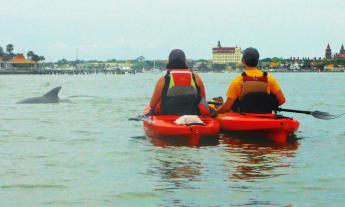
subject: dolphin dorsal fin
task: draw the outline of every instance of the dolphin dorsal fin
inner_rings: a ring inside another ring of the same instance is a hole
[[[44,97],[56,97],[57,99],[58,95],[59,91],[60,91],[61,87],[57,87],[53,89],[44,95]]]

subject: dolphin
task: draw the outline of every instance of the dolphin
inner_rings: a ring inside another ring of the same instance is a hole
[[[58,96],[59,90],[60,92],[61,87],[56,87],[44,95],[40,97],[35,97],[22,100],[16,103],[21,104],[37,104],[54,103],[58,103],[60,102],[60,98]]]

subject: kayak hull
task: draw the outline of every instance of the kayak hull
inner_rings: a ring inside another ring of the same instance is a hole
[[[210,117],[205,117],[201,116],[199,117],[206,125],[188,125],[190,126],[176,124],[174,121],[180,117],[176,115],[154,115],[146,118],[143,123],[146,134],[151,137],[156,137],[160,138],[169,137],[175,137],[182,138],[187,144],[192,145],[199,145],[202,138],[207,137],[213,137],[218,136],[220,130],[220,126],[218,121]]]
[[[299,127],[299,122],[294,119],[273,114],[256,114],[242,113],[244,114],[229,112],[218,116],[217,119],[220,123],[221,129],[225,131],[236,132],[241,132],[248,133],[256,137],[260,137],[276,142],[286,142],[289,135],[295,132]]]

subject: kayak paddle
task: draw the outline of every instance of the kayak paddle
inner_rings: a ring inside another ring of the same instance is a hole
[[[328,113],[329,112],[315,111],[308,111],[298,110],[290,109],[278,108],[277,111],[291,112],[295,113],[299,113],[311,115],[316,118],[326,120],[334,119],[339,117],[345,114],[345,113],[340,114],[336,115]]]
[[[317,111],[307,111],[291,109],[278,108],[277,111],[289,112],[298,113],[306,114],[311,115],[316,118],[325,120],[329,120],[333,119],[338,118],[343,115],[345,114],[345,113],[334,115],[336,114],[331,114],[327,112]],[[217,105],[221,105],[224,103],[217,102],[213,102],[214,101],[210,102],[207,103]]]
[[[154,112],[155,111],[151,110],[147,113],[142,115],[138,115],[138,116],[134,118],[130,118],[127,120],[132,121],[142,121],[146,120],[149,116],[154,114]]]
[[[127,119],[130,121],[142,121],[143,120],[145,115],[139,115],[136,117]]]
[[[139,115],[136,117],[127,119],[130,121],[144,121],[146,118],[147,120],[147,118],[150,114],[151,113],[147,113],[149,114]]]

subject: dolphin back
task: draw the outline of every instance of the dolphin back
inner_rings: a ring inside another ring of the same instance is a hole
[[[25,99],[16,103],[21,104],[34,104],[51,103],[58,103],[59,101],[59,99],[58,94],[61,88],[62,87],[56,87],[44,95],[40,97],[36,97]]]
[[[61,88],[62,87],[57,87],[53,89],[44,95],[44,97],[54,98],[58,98],[58,94]]]

